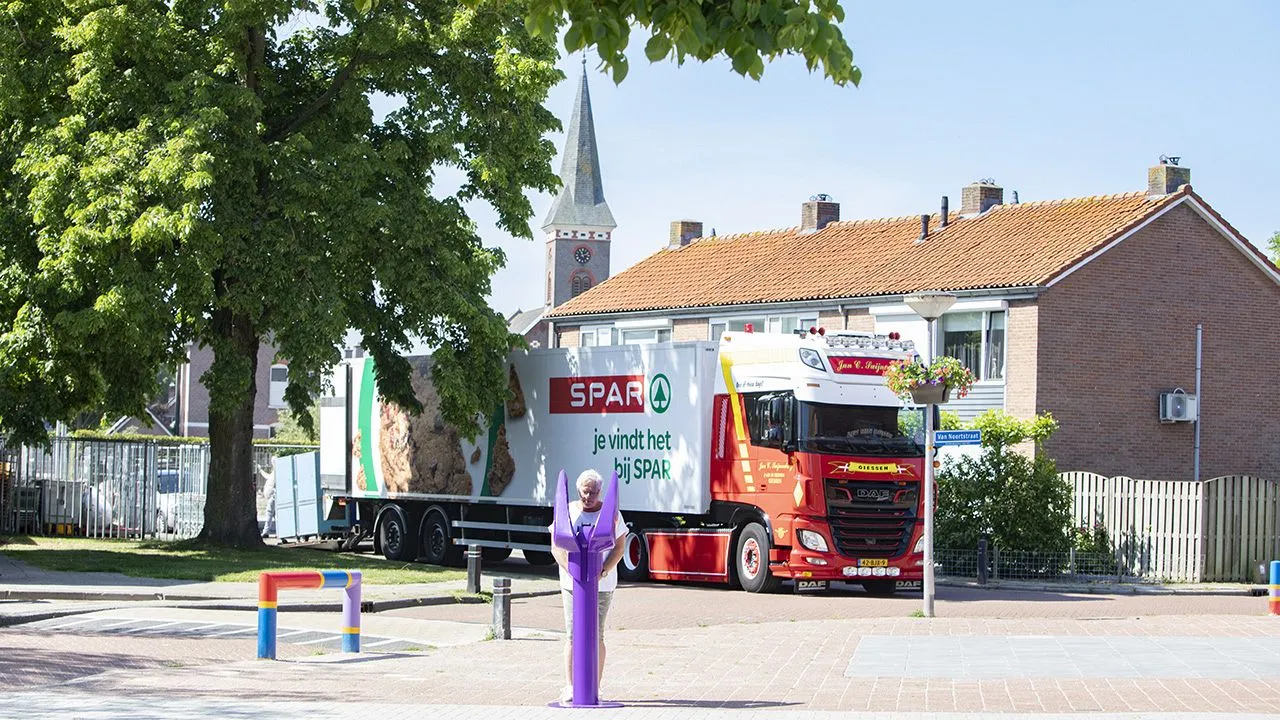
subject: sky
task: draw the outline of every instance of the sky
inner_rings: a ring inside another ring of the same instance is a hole
[[[618,86],[599,70],[595,53],[588,54],[588,71],[605,195],[618,225],[613,234],[611,272],[616,274],[666,245],[671,220],[697,219],[720,235],[798,225],[802,201],[824,192],[840,203],[842,220],[936,213],[944,194],[958,210],[962,185],[989,177],[1024,202],[1146,190],[1146,172],[1162,154],[1181,157],[1196,191],[1259,249],[1280,226],[1280,1],[966,3],[845,1],[844,31],[864,76],[859,87],[838,88],[795,58],[775,59],[759,82],[734,75],[726,61],[649,64],[643,55],[644,33],[632,32],[630,75]],[[495,276],[491,304],[504,314],[539,306],[544,297],[542,224],[553,196],[533,195],[535,241],[512,238],[494,225],[496,215],[483,204],[468,206],[486,244],[504,248],[508,265]],[[547,105],[566,125],[582,67],[580,54],[561,59],[567,80],[553,89]],[[563,149],[563,132],[551,139]]]

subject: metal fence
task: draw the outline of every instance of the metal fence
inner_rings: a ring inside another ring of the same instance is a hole
[[[1049,582],[1079,581],[1090,582],[1112,582],[1133,581],[1137,579],[1124,571],[1126,565],[1116,557],[1106,554],[1078,552],[1074,550],[1064,553],[1029,551],[1003,551],[994,547],[986,554],[977,549],[940,549],[935,551],[936,573],[940,576],[985,580],[1037,580]]]
[[[0,448],[0,534],[73,535],[106,538],[184,539],[196,536],[203,527],[209,462],[209,444],[156,441],[124,441],[55,437],[49,447]],[[276,456],[314,450],[312,446],[254,446],[255,483],[258,491],[258,517],[264,519],[268,500],[262,491]]]

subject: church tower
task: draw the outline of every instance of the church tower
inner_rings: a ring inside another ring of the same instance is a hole
[[[546,285],[545,302],[547,309],[553,308],[604,281],[610,275],[610,252],[611,232],[617,226],[604,197],[584,59],[583,71],[570,121],[560,174],[562,188],[542,226],[547,238]]]

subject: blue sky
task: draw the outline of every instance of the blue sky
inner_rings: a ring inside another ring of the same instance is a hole
[[[1016,3],[868,2],[846,0],[844,30],[864,75],[860,87],[836,88],[792,57],[774,61],[759,82],[738,77],[725,62],[650,65],[643,57],[644,35],[633,33],[630,76],[618,87],[597,70],[594,53],[587,60],[606,197],[618,224],[611,247],[614,274],[665,246],[671,220],[693,218],[722,234],[797,225],[802,201],[825,192],[841,203],[842,219],[904,216],[936,211],[943,194],[958,209],[962,185],[988,176],[1025,202],[1146,189],[1146,170],[1163,154],[1181,156],[1197,192],[1259,248],[1280,226],[1280,2],[1097,2]],[[507,266],[494,278],[493,307],[505,313],[538,306],[544,298],[542,221],[553,198],[535,196],[535,242],[512,239],[493,225],[494,214],[482,205],[470,206],[485,241],[508,252]],[[566,123],[582,62],[577,55],[561,61],[568,80],[554,89],[547,103]]]

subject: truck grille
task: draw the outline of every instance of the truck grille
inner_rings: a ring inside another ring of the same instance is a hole
[[[905,481],[861,481],[827,478],[825,484],[828,519],[838,553],[855,558],[890,558],[900,556],[907,551],[916,520],[918,483]]]

